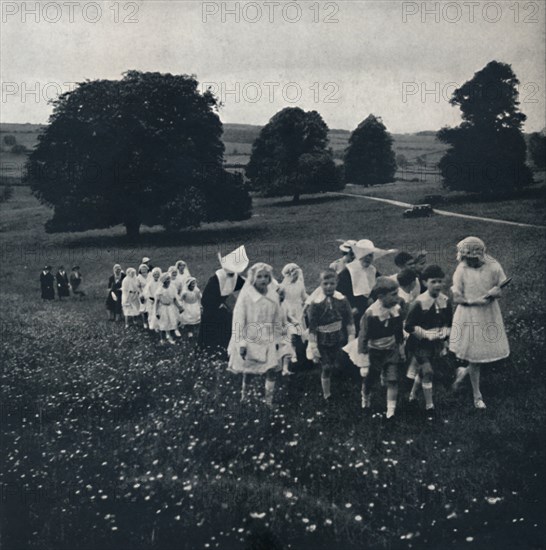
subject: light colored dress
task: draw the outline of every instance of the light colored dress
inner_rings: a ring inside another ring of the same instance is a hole
[[[147,311],[146,295],[144,294],[144,290],[151,276],[149,272],[146,277],[140,273],[136,276],[139,293],[139,297],[140,305],[139,310],[141,314]],[[142,297],[145,300],[141,300]]]
[[[271,369],[280,370],[281,366],[282,342],[283,330],[282,323],[283,317],[278,294],[270,283],[267,294],[263,295],[252,286],[248,285],[241,291],[233,312],[232,335],[228,348],[229,362],[228,370],[236,373],[263,374]],[[240,356],[240,346],[245,346],[247,351],[245,360]]]
[[[302,339],[306,340],[305,336],[303,332],[304,328],[304,307],[308,296],[304,286],[299,279],[295,283],[283,281],[280,286],[284,292],[284,298],[282,306],[286,313],[288,324],[288,336],[295,335],[300,335]]]
[[[121,285],[122,299],[122,308],[124,316],[129,317],[140,316],[140,304],[139,297],[140,293],[136,277],[126,276],[123,280]]]
[[[493,299],[489,304],[481,306],[467,306],[457,305],[454,315],[450,339],[449,348],[459,359],[475,363],[489,363],[508,357],[510,352],[500,307],[497,299]],[[499,285],[506,280],[506,276],[500,264],[495,260],[489,258],[480,268],[470,268],[464,261],[459,264],[453,276],[452,294],[462,296],[464,300],[471,302],[482,298],[494,287]]]
[[[181,304],[184,309],[180,317],[181,325],[198,325],[201,321],[201,291],[196,286],[193,291],[188,289],[184,290],[181,295]]]
[[[157,319],[155,315],[155,294],[162,285],[158,278],[157,282],[153,277],[150,277],[143,291],[145,299],[146,311],[148,314],[148,325],[151,330],[155,330],[157,328]]]
[[[154,314],[155,318],[155,327],[161,331],[173,331],[177,329],[179,320],[179,311],[176,302],[176,290],[170,287],[165,289],[162,284],[155,293],[155,310]],[[159,315],[160,319],[157,319],[157,315]]]

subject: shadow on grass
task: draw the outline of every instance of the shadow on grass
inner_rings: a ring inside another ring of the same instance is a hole
[[[203,228],[172,233],[160,230],[143,231],[137,241],[129,239],[125,234],[121,232],[114,234],[73,236],[66,239],[65,244],[70,247],[82,247],[86,248],[103,247],[109,248],[137,246],[139,247],[146,246],[157,248],[179,246],[197,246],[209,244],[219,244],[229,242],[243,242],[255,239],[268,233],[267,227],[243,225],[230,226]]]
[[[299,200],[299,202],[295,203],[291,199],[284,199],[279,201],[273,202],[263,206],[267,208],[272,207],[297,207],[301,206],[321,204],[330,202],[334,202],[343,200],[347,200],[347,198],[342,196],[332,195],[326,195],[307,197]]]

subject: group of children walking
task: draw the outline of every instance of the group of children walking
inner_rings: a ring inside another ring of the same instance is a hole
[[[344,242],[340,248],[349,259],[339,259],[320,273],[320,285],[309,297],[306,293],[301,270],[295,263],[283,268],[283,279],[280,284],[275,281],[271,266],[261,263],[252,266],[234,309],[231,341],[228,348],[230,371],[243,374],[242,400],[246,397],[249,374],[266,374],[266,404],[272,405],[276,371],[290,372],[290,363],[296,360],[295,348],[298,339],[307,343],[307,357],[321,367],[321,381],[324,400],[331,401],[331,372],[343,359],[343,351],[360,370],[362,407],[367,412],[371,407],[373,394],[380,384],[386,386],[388,419],[395,418],[399,384],[404,367],[409,378],[414,380],[409,399],[415,404],[418,392],[422,389],[428,416],[434,416],[433,375],[440,357],[451,351],[468,366],[458,369],[454,389],[459,386],[466,374],[470,376],[475,408],[486,408],[480,389],[480,365],[506,358],[510,353],[498,300],[502,289],[509,281],[498,262],[486,254],[485,244],[479,238],[469,237],[457,244],[458,266],[453,276],[452,299],[443,293],[445,274],[439,265],[426,265],[426,252],[416,258],[405,252],[398,253],[394,259],[401,272],[389,277],[381,276],[373,266],[374,257],[397,252],[378,249],[368,240]],[[340,291],[342,278],[346,270],[347,297]]]
[[[467,365],[458,369],[453,387],[457,389],[467,374],[470,378],[475,408],[486,409],[480,389],[480,365],[507,358],[509,349],[498,300],[504,287],[509,281],[498,262],[486,254],[485,244],[478,237],[468,237],[457,244],[458,265],[454,274],[450,297],[444,293],[445,273],[439,265],[426,265],[426,251],[416,255],[378,248],[369,240],[345,241],[339,246],[344,256],[320,272],[320,286],[307,295],[302,269],[292,262],[283,268],[281,282],[274,279],[272,266],[258,262],[248,269],[246,279],[241,276],[249,264],[244,246],[223,258],[219,256],[221,267],[207,283],[203,296],[184,261],[179,260],[164,273],[145,257],[138,269],[128,268],[125,274],[117,263],[108,284],[109,292],[106,303],[111,319],[124,317],[126,326],[136,322],[160,334],[160,343],[174,343],[184,330],[190,338],[199,333],[199,345],[212,351],[228,352],[228,371],[243,374],[241,399],[246,400],[250,375],[265,375],[265,402],[272,406],[277,372],[292,374],[293,365],[301,361],[302,349],[306,359],[320,366],[323,398],[328,401],[332,400],[331,373],[340,364],[354,364],[361,372],[361,408],[370,411],[374,394],[379,386],[386,386],[386,418],[395,418],[400,381],[406,369],[406,377],[414,382],[408,399],[413,405],[422,390],[428,417],[434,415],[433,378],[440,358],[450,352]],[[377,258],[392,253],[399,273],[383,277],[373,264]],[[228,299],[239,292],[234,307]]]
[[[180,338],[184,329],[190,339],[195,335],[201,320],[201,294],[195,278],[191,275],[184,260],[179,260],[164,273],[159,267],[153,267],[149,258],[145,257],[138,269],[128,268],[125,274],[119,264],[114,265],[108,284],[109,291],[106,302],[111,320],[124,318],[127,329],[132,324],[142,324],[143,328],[160,333],[160,344],[175,344],[175,338]]]

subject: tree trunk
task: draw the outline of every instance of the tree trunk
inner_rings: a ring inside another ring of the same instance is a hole
[[[300,194],[301,193],[297,192],[295,194],[294,192],[293,198],[292,200],[293,204],[298,204],[300,200]]]
[[[127,221],[129,222],[125,222],[126,232],[127,236],[130,241],[135,241],[139,240],[140,233],[139,232],[140,226],[140,222],[136,221]]]

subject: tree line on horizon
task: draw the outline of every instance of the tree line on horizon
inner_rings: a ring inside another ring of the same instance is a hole
[[[336,166],[328,140],[328,126],[317,111],[306,112],[298,107],[287,107],[276,113],[262,129],[254,142],[245,175],[228,171],[224,165],[223,127],[218,115],[219,101],[209,90],[201,94],[195,76],[128,71],[121,80],[86,81],[55,100],[53,113],[29,158],[27,169],[32,192],[40,201],[54,209],[53,218],[46,223],[47,232],[82,231],[124,224],[129,238],[137,239],[141,226],[162,225],[167,231],[177,231],[213,221],[249,219],[252,208],[251,192],[266,196],[291,196],[296,204],[303,194],[340,190],[348,183],[364,186],[379,185],[393,181],[397,167],[404,167],[404,156],[395,157],[392,137],[379,116],[370,113],[351,133],[341,166]],[[526,117],[519,109],[517,78],[508,64],[492,61],[454,92],[449,103],[461,109],[462,123],[454,128],[441,128],[436,137],[449,146],[439,164],[445,188],[501,197],[522,189],[533,182],[532,172],[526,163],[526,143],[521,129]],[[538,169],[544,168],[545,135],[531,135],[529,148]]]

